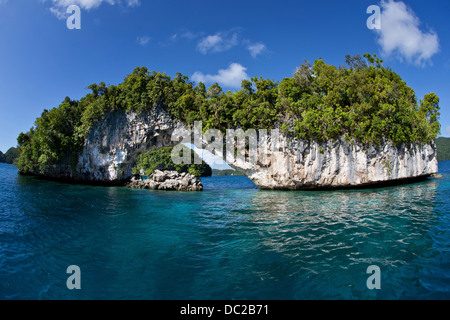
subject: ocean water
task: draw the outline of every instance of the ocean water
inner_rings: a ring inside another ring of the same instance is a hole
[[[258,190],[248,178],[237,176],[220,176],[201,179],[206,190],[197,193],[136,190],[118,187],[96,187],[55,183],[17,175],[17,170],[10,165],[0,164],[0,299],[324,299],[450,299],[450,162],[443,162],[439,164],[443,177],[413,184],[377,189],[334,191],[283,192]],[[67,268],[76,264],[81,270],[81,290],[67,289]],[[366,269],[372,265],[378,265],[381,288],[369,290],[366,283],[369,276]]]

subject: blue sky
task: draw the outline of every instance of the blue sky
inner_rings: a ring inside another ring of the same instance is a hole
[[[442,136],[450,136],[450,25],[448,21],[450,10],[450,0],[414,0],[401,2],[396,0],[365,0],[267,1],[263,0],[217,1],[192,0],[188,1],[104,0],[0,0],[0,150],[4,152],[11,146],[16,146],[16,138],[21,131],[28,132],[43,109],[57,107],[66,96],[76,100],[88,93],[87,86],[93,83],[119,84],[136,66],[146,66],[151,70],[165,72],[173,77],[178,71],[197,81],[218,82],[227,90],[235,90],[243,78],[258,76],[278,80],[291,76],[296,68],[306,59],[311,62],[320,57],[328,63],[336,65],[344,64],[346,54],[376,53],[413,88],[420,99],[428,92],[434,92],[440,97]],[[68,30],[66,22],[67,18],[66,9],[71,3],[81,7],[81,30]],[[365,23],[370,16],[366,11],[371,4],[381,7],[381,30],[369,30]]]

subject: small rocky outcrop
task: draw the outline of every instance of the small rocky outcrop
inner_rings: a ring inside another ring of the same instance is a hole
[[[188,173],[180,173],[176,171],[164,171],[156,170],[145,180],[143,180],[139,177],[132,177],[129,183],[126,184],[127,187],[141,189],[167,190],[180,191],[203,191],[203,186],[200,180],[196,177]]]

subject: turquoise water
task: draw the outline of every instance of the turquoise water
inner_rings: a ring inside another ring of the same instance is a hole
[[[197,193],[136,190],[117,187],[96,187],[56,183],[18,176],[15,168],[0,163],[0,299],[450,299],[450,162],[442,162],[439,167],[444,178],[408,185],[379,189],[315,192],[276,192],[259,190],[244,176],[202,178],[205,190]],[[69,290],[66,286],[68,265],[78,265],[81,270],[81,290]],[[368,290],[366,268],[372,264],[380,267],[381,290]]]

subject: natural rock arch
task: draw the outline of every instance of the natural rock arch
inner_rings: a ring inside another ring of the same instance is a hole
[[[229,165],[245,174],[259,187],[265,189],[284,189],[290,190],[324,188],[356,187],[382,183],[400,182],[426,177],[437,172],[436,148],[434,144],[404,144],[394,147],[389,141],[379,147],[368,147],[353,141],[342,139],[320,143],[319,142],[284,138],[283,149],[278,150],[269,143],[265,158],[253,163],[236,160]],[[140,113],[120,111],[109,112],[98,122],[94,124],[86,138],[75,169],[66,164],[57,164],[49,168],[44,175],[51,178],[64,179],[79,182],[106,184],[120,184],[131,177],[131,171],[137,157],[141,153],[152,149],[175,146],[179,141],[172,141],[172,135],[175,130],[186,129],[185,125],[171,116],[165,107],[157,106],[151,110]]]

